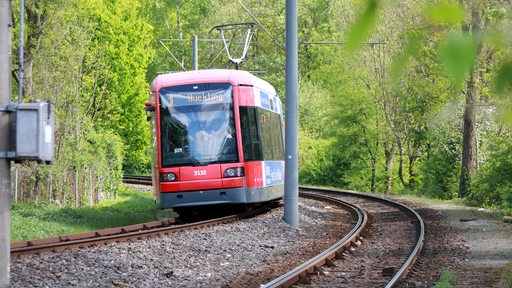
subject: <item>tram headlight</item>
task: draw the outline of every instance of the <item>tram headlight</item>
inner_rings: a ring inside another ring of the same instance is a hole
[[[173,182],[177,181],[177,175],[175,173],[171,172],[160,173],[160,181],[163,182]]]
[[[244,168],[242,167],[233,167],[226,169],[224,172],[224,178],[235,177],[240,177],[244,176]]]

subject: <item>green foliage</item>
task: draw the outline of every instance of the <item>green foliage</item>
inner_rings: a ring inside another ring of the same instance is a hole
[[[408,65],[411,61],[411,59],[415,58],[421,50],[421,34],[417,33],[410,33],[406,38],[406,42],[404,46],[403,52],[398,55],[398,56],[394,58],[390,71],[390,75],[392,80],[396,83],[399,78],[401,73],[406,69]]]
[[[449,35],[441,49],[441,57],[447,72],[453,79],[455,83],[460,83],[468,74],[472,69],[474,65],[476,55],[475,50],[476,48],[474,39],[470,35],[463,33],[457,32]]]
[[[447,101],[444,105],[440,106],[425,122],[429,128],[426,135],[425,141],[426,145],[425,157],[420,162],[419,167],[422,183],[417,191],[418,194],[441,199],[452,199],[456,194],[459,182],[459,178],[461,151],[461,130],[460,125],[457,121],[459,115],[452,112],[458,110],[457,105]]]
[[[512,88],[512,61],[508,60],[503,63],[502,64],[497,73],[497,77],[496,77],[495,81],[496,88],[498,93],[503,93],[508,90],[509,92]]]
[[[506,180],[509,148],[498,135],[509,134],[511,130],[490,115],[501,114],[511,124],[512,62],[510,56],[510,3],[501,1],[441,1],[426,4],[409,1],[352,0],[348,1],[299,0],[299,41],[311,43],[299,46],[300,85],[299,89],[300,147],[300,183],[336,186],[351,189],[397,192],[410,191],[445,199],[455,196],[461,159],[462,117],[467,94],[477,95],[476,141],[479,150],[474,152],[478,160],[477,179],[470,201],[506,208],[510,206],[510,184]],[[149,84],[157,73],[192,68],[192,36],[199,36],[199,69],[231,68],[221,42],[207,40],[221,36],[212,26],[231,23],[258,22],[247,57],[241,68],[251,71],[274,85],[283,99],[285,79],[285,1],[261,0],[234,1],[180,0],[102,0],[38,1],[28,0],[26,26],[25,99],[51,99],[56,105],[56,165],[46,167],[27,164],[17,166],[21,172],[20,198],[79,205],[116,196],[122,172],[133,174],[149,174],[149,128],[143,109]],[[233,30],[227,36],[234,51],[239,51],[244,34]],[[176,59],[169,54],[158,39],[171,39],[165,43]],[[324,41],[344,42],[344,45],[318,45]],[[17,49],[18,38],[15,33],[13,52]],[[499,181],[492,183],[495,172]]]
[[[468,200],[473,201],[480,205],[495,207],[512,211],[512,180],[509,175],[512,175],[512,148],[510,136],[495,141],[490,148],[490,154],[486,162],[486,165],[483,167],[475,180],[475,184],[476,189],[468,196]]]
[[[151,176],[151,162],[149,161],[142,162],[140,161],[132,161],[128,160],[123,163],[123,173],[127,175],[144,175]],[[149,155],[146,159],[151,159]]]
[[[333,150],[336,142],[334,138],[328,139],[318,139],[314,140],[303,134],[300,135],[299,160],[299,178],[301,184],[316,185],[323,186],[346,187],[347,183],[343,179],[343,174],[347,169],[348,163],[343,163],[344,157],[339,157],[340,155],[332,151],[339,151],[338,149]]]
[[[376,24],[381,10],[379,6],[382,1],[374,0],[368,0],[365,7],[363,12],[357,17],[346,37],[346,45],[348,53],[353,53],[357,49],[361,47],[362,43],[366,38],[372,29]]]
[[[452,287],[450,284],[450,282],[455,281],[459,278],[451,271],[447,271],[442,273],[438,282],[434,287],[437,288],[448,288]]]
[[[85,194],[86,184],[83,182],[76,183],[76,174],[82,175],[87,178],[92,178],[95,184],[88,184],[89,188],[94,190],[95,194],[107,192],[108,195],[115,197],[123,176],[122,167],[124,151],[123,143],[120,136],[110,131],[106,131],[99,133],[92,129],[87,131],[81,138],[73,139],[68,138],[63,144],[64,148],[63,152],[55,164],[58,166],[63,166],[63,170],[56,169],[54,178],[59,180],[64,178],[77,189],[84,192],[79,194]],[[70,188],[64,186],[63,189],[73,192]],[[79,181],[83,176],[79,176]]]
[[[99,205],[75,208],[61,207],[55,205],[39,204],[33,202],[23,203],[11,203],[11,238],[12,242],[70,234],[134,224],[157,220],[163,217],[170,217],[172,212],[159,210],[155,205],[151,194],[135,191],[124,188],[120,190],[118,199],[102,201]]]
[[[85,27],[89,30],[90,44],[84,63],[84,73],[82,77],[84,85],[82,92],[83,97],[91,102],[87,112],[94,121],[98,129],[110,129],[122,137],[124,142],[126,159],[132,161],[143,161],[145,156],[144,151],[149,144],[148,138],[149,130],[142,107],[147,97],[147,84],[145,80],[145,73],[153,52],[149,47],[152,40],[152,27],[139,17],[140,1],[134,0],[127,1],[113,1],[109,3],[98,1],[92,3],[79,2],[80,17],[93,20],[95,24]]]
[[[512,287],[512,261],[505,266],[501,275],[500,280],[497,287],[504,288],[508,287]]]
[[[423,8],[425,14],[430,18],[432,22],[442,24],[449,24],[456,25],[460,23],[464,20],[465,12],[460,6],[453,3],[438,3],[434,5],[430,4]]]
[[[34,181],[21,181],[19,188],[21,201],[36,196],[35,200],[56,201],[66,205],[92,203],[104,197],[115,197],[122,175],[122,163],[148,163],[150,158],[146,156],[149,143],[149,127],[145,120],[143,104],[147,97],[148,85],[145,80],[146,69],[154,54],[149,45],[153,40],[152,28],[141,15],[145,2],[141,0],[115,1],[92,0],[86,1],[24,1],[27,12],[26,23],[25,87],[25,99],[50,99],[56,106],[55,164],[49,167],[27,165],[31,170],[28,178]]]
[[[443,149],[440,147],[436,147],[428,151],[428,158],[424,160],[421,166],[421,172],[423,180],[423,184],[419,192],[420,194],[435,198],[448,200],[453,198],[456,194],[458,182],[457,163],[457,155],[454,153],[453,148],[449,150]]]

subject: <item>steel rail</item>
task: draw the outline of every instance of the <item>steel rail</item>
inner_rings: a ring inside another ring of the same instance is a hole
[[[425,237],[425,225],[423,220],[417,212],[405,205],[395,201],[371,194],[358,192],[354,191],[333,189],[325,189],[314,187],[307,187],[301,186],[300,189],[306,189],[310,191],[339,195],[342,194],[350,196],[370,199],[393,206],[406,213],[414,219],[412,222],[416,227],[416,233],[417,241],[408,258],[397,272],[385,287],[387,288],[394,287],[399,281],[405,277],[414,264],[420,253],[424,243]],[[271,287],[282,287],[280,286],[268,286]]]
[[[259,287],[288,287],[301,280],[301,279],[327,263],[327,262],[336,257],[341,257],[341,253],[354,244],[368,222],[368,217],[365,211],[356,205],[337,199],[330,197],[316,195],[302,192],[299,194],[303,197],[314,198],[324,201],[327,200],[333,202],[337,205],[344,206],[357,220],[354,226],[348,234],[339,241],[324,251],[313,258],[286,273],[270,282]]]
[[[70,248],[84,247],[104,244],[131,239],[139,239],[141,238],[202,228],[236,221],[247,218],[265,211],[269,207],[263,206],[260,208],[234,215],[208,220],[186,224],[177,225],[171,220],[156,221],[145,223],[107,229],[64,236],[60,236],[48,238],[24,241],[11,243],[10,255],[14,256],[52,251],[61,251]]]
[[[133,184],[148,185],[152,185],[152,177],[150,176],[142,176],[130,175],[127,175],[123,176],[123,183]]]
[[[341,254],[339,251],[347,248],[352,245],[359,236],[367,221],[367,214],[357,206],[334,198],[328,197],[330,202],[332,201],[338,204],[347,206],[358,218],[357,224],[345,237],[329,248],[315,257],[272,281],[261,286],[263,287],[287,287],[299,281],[301,277],[306,277],[307,273],[310,273],[317,269],[335,257]],[[395,207],[409,215],[415,220],[413,222],[417,228],[416,231],[417,242],[410,255],[401,267],[385,287],[387,288],[394,287],[399,281],[405,277],[409,270],[413,266],[423,247],[425,235],[425,225],[423,220],[417,212],[407,206],[395,201],[374,195],[346,190],[328,189],[300,186],[300,191],[305,189],[323,193],[330,193],[338,195],[342,194],[375,200]],[[300,196],[319,199],[323,197],[308,193],[300,192]],[[149,183],[151,182],[151,177],[142,176],[144,177],[134,177],[142,180],[142,178]],[[356,228],[357,225],[362,225],[360,228]],[[130,176],[125,176],[125,178],[130,178]]]

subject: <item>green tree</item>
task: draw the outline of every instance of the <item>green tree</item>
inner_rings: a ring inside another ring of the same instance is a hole
[[[123,159],[148,162],[143,155],[146,146],[148,133],[142,108],[148,88],[144,76],[152,51],[146,48],[151,39],[150,28],[144,21],[138,18],[141,8],[138,1],[51,1],[29,0],[25,2],[26,17],[25,22],[25,69],[24,88],[25,100],[50,99],[56,106],[55,164],[48,167],[26,164],[34,181],[18,188],[28,191],[49,191],[44,195],[35,192],[37,198],[68,204],[81,205],[85,189],[94,192],[87,197],[99,199],[105,195],[114,195],[120,180],[120,164]],[[110,169],[102,169],[103,163],[113,163]],[[105,146],[109,147],[109,152],[103,153]],[[15,42],[14,49],[18,49],[19,43]],[[14,1],[13,7],[20,6]],[[100,183],[109,183],[108,187]],[[120,153],[121,146],[125,151]]]
[[[143,19],[139,18],[139,11],[142,7],[137,0],[105,2],[101,0],[90,0],[95,3],[78,2],[78,7],[82,12],[80,21],[87,23],[88,19],[93,19],[86,28],[89,35],[91,35],[88,52],[83,61],[81,81],[84,87],[81,92],[83,101],[87,103],[86,113],[94,122],[98,129],[111,129],[120,135],[125,144],[126,164],[128,166],[148,160],[147,148],[149,144],[148,138],[149,130],[142,107],[147,98],[148,85],[145,80],[145,74],[153,52],[150,48],[152,28]]]
[[[475,178],[474,190],[467,196],[469,200],[474,202],[475,204],[480,205],[508,210],[508,212],[512,212],[512,181],[509,179],[512,172],[512,156],[511,133],[505,133],[501,135],[494,135],[498,138],[490,145],[490,153],[486,165],[481,168],[480,172]]]

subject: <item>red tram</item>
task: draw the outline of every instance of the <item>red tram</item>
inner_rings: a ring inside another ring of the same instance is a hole
[[[245,71],[235,70],[199,70],[158,75],[152,82],[150,100],[146,104],[146,108],[151,114],[153,157],[153,184],[156,199],[161,208],[173,208],[219,204],[235,204],[264,202],[281,198],[284,193],[284,148],[282,104],[273,87],[267,82]]]

